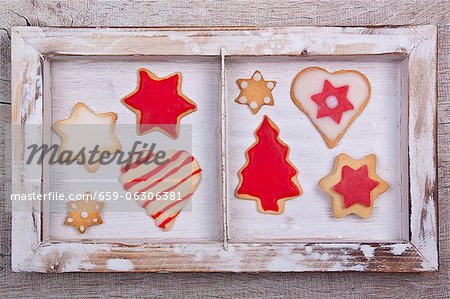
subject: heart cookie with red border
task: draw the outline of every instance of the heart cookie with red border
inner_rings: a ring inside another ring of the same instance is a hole
[[[368,103],[371,93],[371,86],[366,76],[359,72],[354,70],[341,70],[331,73],[319,67],[311,67],[303,70],[297,74],[292,83],[291,90],[291,97],[293,101],[310,119],[316,128],[321,134],[329,148],[335,147],[340,141],[351,125],[364,109]]]

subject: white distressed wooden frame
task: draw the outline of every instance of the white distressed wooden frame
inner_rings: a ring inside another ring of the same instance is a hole
[[[390,28],[305,27],[291,28],[138,28],[54,28],[20,27],[12,28],[12,137],[13,193],[41,192],[46,190],[45,169],[40,180],[25,184],[27,166],[24,162],[24,147],[28,123],[45,123],[46,107],[43,102],[50,94],[48,75],[48,57],[58,55],[91,56],[197,55],[219,56],[222,61],[222,84],[224,84],[224,65],[226,56],[243,55],[288,55],[333,56],[385,55],[402,61],[409,100],[408,115],[408,144],[404,144],[404,152],[409,158],[409,180],[405,180],[410,196],[410,241],[396,244],[378,243],[307,243],[229,243],[227,225],[229,221],[225,195],[223,209],[223,242],[187,244],[153,244],[131,245],[116,243],[62,243],[49,241],[42,226],[45,210],[40,202],[30,202],[26,210],[14,211],[16,205],[13,201],[12,240],[12,266],[14,271],[62,272],[75,271],[111,271],[110,262],[119,266],[114,269],[124,271],[224,271],[243,272],[278,271],[369,271],[402,272],[436,271],[438,267],[438,247],[436,165],[436,113],[437,93],[436,88],[437,30],[434,25]],[[221,154],[223,190],[226,190],[226,140],[222,140]],[[226,107],[222,106],[222,130],[226,130]],[[283,263],[272,263],[274,257],[282,257]],[[48,132],[41,132],[40,141],[46,139]],[[222,85],[222,101],[225,106],[225,89]],[[365,250],[373,250],[373,255],[366,257]]]

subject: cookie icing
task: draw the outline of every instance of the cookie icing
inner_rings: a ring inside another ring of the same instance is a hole
[[[141,135],[158,130],[175,139],[178,137],[179,125],[181,118],[197,110],[196,104],[181,92],[181,74],[177,73],[164,77],[160,78],[149,71],[145,69],[140,69],[138,87],[134,92],[122,99],[123,103],[134,112],[137,114],[137,133]]]
[[[316,117],[317,119],[325,117],[329,117],[333,120],[338,124],[340,123],[343,114],[347,111],[353,110],[355,108],[347,98],[347,95],[349,86],[347,85],[342,86],[338,87],[334,87],[328,80],[324,80],[324,86],[322,92],[311,96],[311,99],[316,103],[318,107],[318,111]]]
[[[268,213],[277,214],[282,213],[284,209],[284,201],[291,198],[301,195],[301,188],[297,180],[298,172],[288,159],[289,149],[287,145],[278,138],[279,131],[276,125],[271,121],[269,117],[265,116],[262,122],[255,133],[257,140],[246,152],[247,162],[239,172],[240,182],[236,192],[237,197],[245,199],[254,199],[258,201],[258,210]]]
[[[343,70],[331,73],[321,68],[316,67],[313,67],[302,70],[294,79],[291,88],[291,97],[295,104],[308,116],[315,126],[321,133],[330,148],[334,147],[340,140],[347,129],[366,106],[370,96],[371,90],[370,83],[364,75],[354,70]],[[327,108],[330,113],[328,116],[321,113],[320,107]],[[319,95],[323,95],[319,102],[323,105],[318,105]],[[335,118],[333,111],[338,112]],[[333,97],[336,98],[333,105]]]
[[[272,92],[276,85],[276,81],[268,81],[264,79],[260,71],[256,70],[250,79],[238,79],[236,82],[240,90],[240,93],[234,102],[245,105],[248,105],[252,113],[255,114],[260,110],[262,106],[266,105],[273,106],[274,104],[274,100]]]
[[[100,164],[98,160],[104,152],[112,154],[121,149],[121,144],[114,132],[114,128],[117,118],[117,114],[113,112],[103,113],[96,113],[79,101],[73,108],[71,115],[68,119],[60,120],[54,123],[52,127],[55,132],[60,138],[62,142],[60,148],[61,160],[68,162],[78,160],[83,161],[84,165],[89,172],[95,172]],[[93,158],[93,162],[89,162],[89,159],[85,160],[77,157],[77,153],[93,151],[98,146],[98,151]],[[69,151],[73,153],[69,160],[63,156],[64,151]]]
[[[105,202],[98,201],[94,199],[91,200],[85,199],[72,202],[66,202],[69,212],[64,223],[66,225],[74,227],[80,234],[84,234],[90,226],[103,224],[103,222],[100,214]],[[85,193],[87,199],[91,196],[90,192]]]
[[[362,166],[356,170],[346,165],[342,169],[342,178],[340,182],[332,188],[337,192],[343,196],[344,206],[346,208],[358,203],[363,205],[370,208],[371,202],[370,197],[370,193],[374,188],[378,186],[379,182],[371,179],[368,175],[368,168],[366,164]]]
[[[376,174],[377,158],[375,154],[368,155],[358,160],[351,157],[341,152],[335,159],[332,171],[319,181],[320,188],[330,196],[332,209],[333,213],[336,218],[341,218],[351,214],[355,214],[363,218],[368,218],[371,216],[375,201],[380,195],[389,189],[389,184]]]
[[[134,153],[131,158],[133,162],[130,166],[124,165],[121,170],[122,175],[120,179],[125,190],[134,194],[140,195],[138,202],[146,211],[148,215],[155,219],[157,225],[162,229],[167,230],[171,228],[176,218],[192,196],[197,188],[201,177],[201,169],[195,158],[189,152],[182,150],[168,150],[166,153],[166,160],[161,165],[153,162],[148,163],[148,152]],[[164,200],[162,196],[166,196],[167,193],[168,198]]]

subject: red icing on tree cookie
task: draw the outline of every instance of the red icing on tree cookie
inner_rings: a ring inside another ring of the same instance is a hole
[[[370,179],[368,175],[368,169],[367,165],[365,165],[356,170],[353,169],[348,166],[344,166],[342,169],[342,178],[340,183],[333,187],[334,190],[343,196],[345,209],[353,205],[358,203],[363,205],[367,207],[371,207],[370,193],[374,188],[378,186],[379,182],[374,180]]]
[[[271,213],[282,213],[285,206],[278,201],[284,200],[301,195],[301,190],[296,177],[298,172],[288,159],[289,149],[278,137],[279,131],[275,124],[265,115],[264,120],[256,131],[257,141],[247,150],[247,164],[243,167],[239,173],[241,180],[237,190],[238,197],[250,199],[259,199],[261,210]]]
[[[177,73],[163,78],[158,77],[145,69],[139,69],[139,81],[137,90],[123,99],[123,103],[135,112],[138,116],[138,134],[140,135],[157,130],[161,130],[173,138],[177,138],[179,122],[182,117],[196,110],[196,104],[181,93],[181,74]]]
[[[330,117],[338,124],[341,122],[342,114],[346,111],[354,109],[354,107],[347,98],[347,94],[349,86],[347,85],[339,87],[335,87],[327,80],[325,80],[323,90],[321,93],[311,96],[311,98],[318,106],[317,118],[320,118],[328,116]]]

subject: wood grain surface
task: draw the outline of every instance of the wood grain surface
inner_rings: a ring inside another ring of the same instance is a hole
[[[450,296],[450,199],[450,122],[448,114],[450,109],[450,69],[449,65],[450,53],[450,3],[446,1],[340,1],[338,5],[333,1],[256,1],[243,3],[239,1],[132,1],[106,0],[92,1],[85,0],[73,1],[30,0],[26,1],[0,1],[0,123],[2,127],[0,134],[0,171],[3,176],[0,185],[3,195],[0,205],[0,294],[10,297],[67,296],[100,297],[140,297],[144,296],[157,297],[258,297],[262,296],[320,298],[353,297],[382,297],[445,298]],[[10,106],[10,27],[27,25],[46,26],[265,26],[322,26],[417,25],[422,24],[438,24],[438,135],[440,247],[440,272],[429,274],[324,273],[210,274],[185,273],[179,274],[107,274],[85,273],[45,274],[12,273],[10,269],[10,172],[9,132]]]

